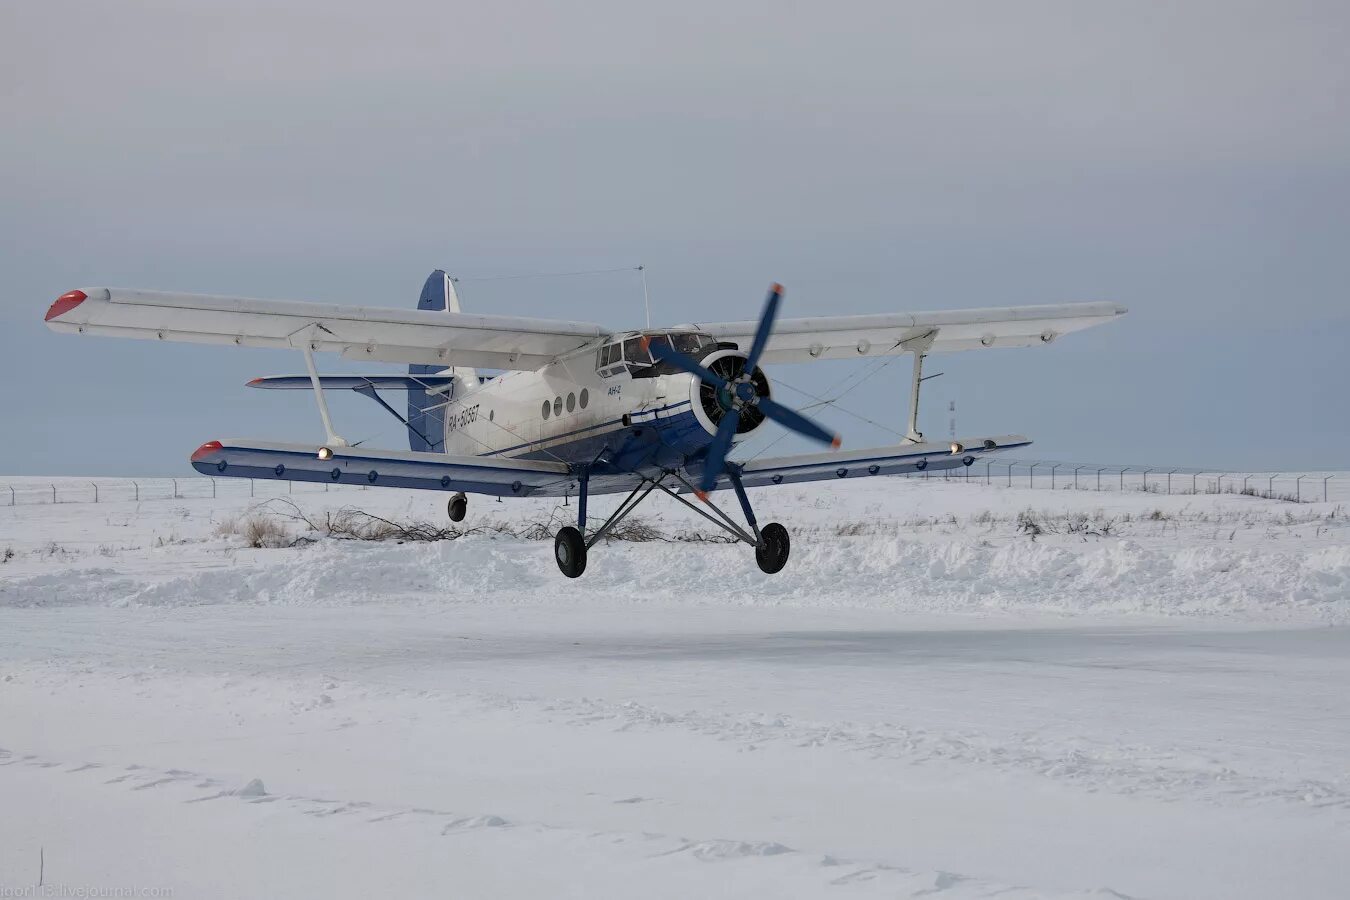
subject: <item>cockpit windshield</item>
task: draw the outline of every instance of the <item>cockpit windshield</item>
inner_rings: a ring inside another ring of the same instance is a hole
[[[700,360],[717,347],[717,342],[709,336],[695,332],[651,332],[629,337],[601,347],[597,352],[597,370],[603,378],[626,371],[633,377],[652,377],[681,371],[667,362],[659,362],[654,359],[649,348],[662,343],[696,360]],[[643,347],[644,337],[648,348]]]

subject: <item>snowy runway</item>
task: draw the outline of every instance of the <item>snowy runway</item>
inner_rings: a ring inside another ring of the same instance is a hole
[[[19,552],[0,574],[0,798],[0,886],[30,885],[43,847],[47,883],[170,886],[177,896],[947,896],[1341,897],[1350,829],[1350,632],[1344,628],[1347,539],[1338,520],[1278,524],[1291,507],[1247,498],[1116,497],[1107,517],[1138,506],[1122,536],[1025,535],[984,515],[1034,504],[1061,511],[1104,500],[899,483],[892,499],[905,516],[952,514],[951,523],[799,544],[778,582],[735,570],[737,549],[695,544],[611,545],[578,584],[554,576],[545,543],[471,538],[442,545],[352,545],[245,551],[213,532],[231,510],[197,500],[174,507],[20,508],[0,523]],[[1209,560],[1214,593],[1177,598],[1173,611],[1125,604],[1138,585],[1202,584],[1176,562],[1178,553]],[[1216,540],[1185,516],[1228,513],[1255,517],[1248,540]],[[856,517],[859,498],[823,492],[809,508],[812,528]],[[1046,562],[1066,584],[1006,593],[960,593],[972,578],[1027,585]],[[370,492],[393,513],[435,514],[426,498]],[[919,571],[859,564],[823,570],[827,559],[946,561]],[[1253,574],[1285,566],[1305,573],[1284,598]],[[1103,572],[1097,553],[1114,558],[1115,579],[1089,607],[1072,608]],[[804,525],[786,504],[776,515],[798,534]],[[1225,586],[1245,572],[1245,594]]]

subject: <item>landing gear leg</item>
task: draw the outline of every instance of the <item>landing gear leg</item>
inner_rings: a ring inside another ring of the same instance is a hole
[[[776,522],[770,523],[760,530],[738,472],[730,471],[729,476],[746,519],[754,532],[756,538],[755,555],[758,566],[765,574],[776,574],[785,566],[790,552],[790,540],[785,527]]]
[[[771,523],[760,529],[741,480],[739,469],[728,467],[727,476],[731,482],[750,529],[750,533],[739,526],[723,511],[706,500],[702,505],[696,505],[672,490],[662,485],[662,490],[692,510],[720,527],[739,540],[755,548],[757,562],[763,573],[774,574],[781,570],[787,562],[790,549],[790,543],[786,529],[779,523]],[[696,491],[694,486],[677,474],[676,477],[691,493]]]
[[[584,536],[586,521],[589,473],[584,471],[579,482],[578,527],[566,526],[561,528],[555,537],[555,559],[561,572],[569,578],[576,578],[585,572],[588,546]]]
[[[467,497],[463,492],[454,494],[450,499],[447,506],[448,517],[454,522],[459,522],[464,520],[467,513]]]

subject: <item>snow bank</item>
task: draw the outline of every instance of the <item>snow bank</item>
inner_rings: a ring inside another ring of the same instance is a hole
[[[154,579],[112,567],[69,568],[0,582],[0,606],[180,606],[222,604],[310,605],[379,602],[442,604],[597,603],[622,604],[666,603],[885,608],[898,611],[955,612],[1002,609],[1081,613],[1214,614],[1249,618],[1350,620],[1350,547],[1287,544],[1256,547],[1220,543],[1163,545],[1130,539],[1083,542],[1052,540],[905,539],[889,535],[797,540],[789,568],[778,576],[763,576],[744,547],[677,543],[613,544],[597,548],[584,578],[566,582],[555,570],[547,542],[474,536],[435,544],[370,544],[330,541],[306,548],[249,552],[234,563]]]

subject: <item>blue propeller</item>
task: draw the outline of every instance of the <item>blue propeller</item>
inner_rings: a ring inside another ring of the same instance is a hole
[[[651,353],[657,360],[671,364],[697,377],[715,390],[726,411],[708,448],[699,492],[701,497],[714,488],[717,480],[726,467],[726,458],[740,422],[742,410],[754,406],[766,417],[791,430],[837,448],[840,444],[840,438],[799,413],[757,392],[752,379],[769,339],[782,297],[783,287],[775,283],[771,288],[741,375],[728,381],[672,347],[669,342],[663,341],[650,346]]]

